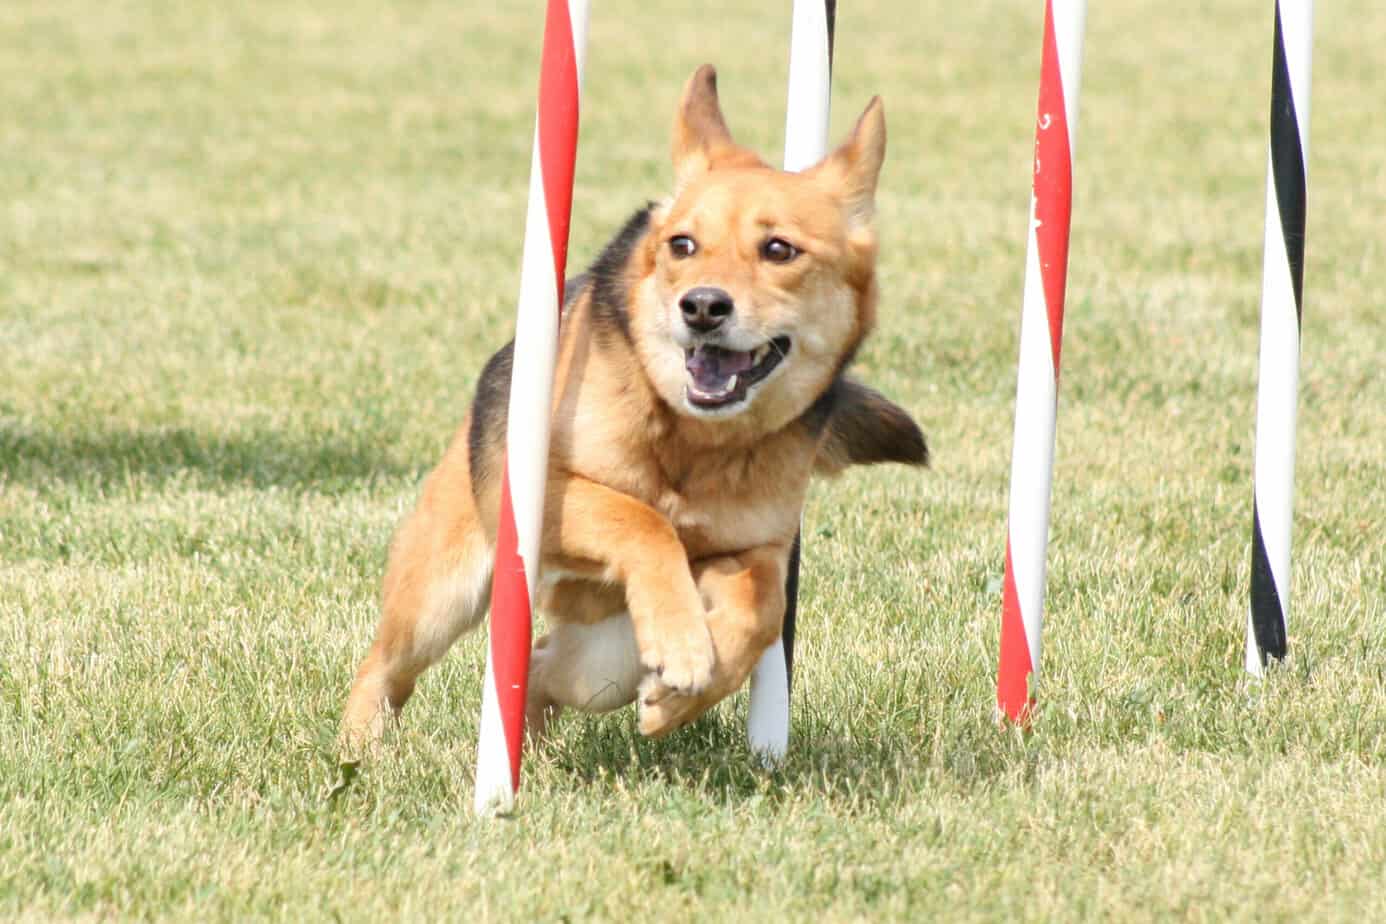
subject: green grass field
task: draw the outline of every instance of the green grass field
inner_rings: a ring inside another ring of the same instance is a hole
[[[317,4],[10,0],[0,7],[0,918],[17,919],[670,920],[1371,920],[1386,912],[1386,472],[1386,354],[1377,281],[1384,264],[1386,6],[1360,1],[1320,4],[1315,60],[1291,660],[1259,685],[1242,675],[1270,59],[1270,4],[1094,3],[1089,9],[1052,525],[1042,709],[1028,739],[994,724],[994,679],[1041,4],[854,2],[839,10],[834,125],[840,135],[874,92],[885,97],[891,140],[880,196],[883,311],[858,371],[913,410],[931,437],[933,470],[860,472],[815,488],[807,518],[792,754],[780,771],[756,771],[744,746],[744,695],[667,741],[639,739],[631,712],[568,720],[529,760],[518,816],[484,823],[470,814],[483,650],[478,634],[425,678],[390,749],[335,799],[334,728],[355,662],[370,639],[387,538],[462,415],[484,358],[511,334],[533,117],[541,5],[337,0]],[[716,62],[733,131],[774,158],[782,140],[789,11],[718,0],[697,6],[602,2],[593,13],[571,255],[584,264],[631,208],[668,190],[667,137],[681,81],[703,60]]]

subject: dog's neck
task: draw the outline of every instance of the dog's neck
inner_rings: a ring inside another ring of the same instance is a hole
[[[701,420],[676,413],[665,406],[660,423],[656,424],[658,437],[650,442],[658,465],[670,487],[677,491],[688,481],[715,475],[733,481],[758,474],[807,483],[812,460],[821,437],[821,431],[812,429],[796,418],[778,430],[767,432],[748,422],[733,418],[722,420]]]

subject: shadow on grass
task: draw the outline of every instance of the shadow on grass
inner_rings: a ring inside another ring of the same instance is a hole
[[[43,488],[60,481],[103,490],[135,482],[157,486],[184,478],[262,488],[274,486],[337,493],[359,487],[361,480],[416,474],[415,467],[402,464],[389,450],[386,439],[377,435],[263,431],[247,433],[208,433],[181,426],[126,430],[94,430],[74,432],[26,431],[0,425],[0,468],[8,481]]]
[[[990,785],[1002,777],[1015,776],[1028,780],[1033,776],[1037,754],[1016,736],[1003,733],[991,722],[961,723],[927,732],[915,727],[864,723],[859,733],[845,729],[844,717],[827,718],[806,713],[796,718],[790,752],[775,769],[764,769],[745,743],[744,716],[739,712],[732,715],[713,713],[665,740],[648,740],[636,734],[633,720],[594,722],[572,715],[583,727],[573,733],[561,734],[529,755],[551,766],[556,774],[590,786],[664,783],[726,803],[761,798],[776,804],[813,794],[850,804],[860,800],[864,807],[914,795],[929,782],[964,790]]]

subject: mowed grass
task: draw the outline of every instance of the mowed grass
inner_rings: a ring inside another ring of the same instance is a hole
[[[1381,315],[1386,128],[1380,116],[1386,13],[1378,3],[1320,4],[1315,66],[1290,662],[1257,685],[1243,675],[1271,12],[1268,4],[1092,4],[1087,31],[1040,712],[1028,738],[994,724],[994,677],[1041,4],[852,3],[840,9],[833,122],[839,136],[874,92],[885,98],[891,143],[880,194],[882,315],[858,371],[914,411],[931,437],[932,471],[862,471],[816,488],[807,515],[792,753],[779,771],[756,770],[744,744],[744,695],[667,741],[641,740],[631,714],[571,718],[529,758],[518,815],[484,823],[470,814],[483,650],[478,634],[426,677],[388,751],[336,797],[335,725],[354,665],[370,639],[387,538],[459,420],[485,357],[511,334],[536,85],[541,5],[443,3],[6,2],[0,25],[0,917],[24,919],[790,920],[1373,919],[1386,912],[1379,876],[1386,863],[1386,385]],[[681,81],[701,61],[717,62],[731,127],[773,159],[782,140],[789,11],[718,0],[697,6],[604,2],[593,11],[571,254],[582,265],[633,207],[668,190],[668,127]]]

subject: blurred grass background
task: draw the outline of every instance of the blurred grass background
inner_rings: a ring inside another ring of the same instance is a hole
[[[1242,678],[1271,25],[1268,3],[1093,3],[1087,21],[1040,713],[1028,740],[993,726],[993,690],[1041,4],[856,2],[839,9],[833,123],[840,137],[873,93],[885,99],[891,141],[880,193],[882,313],[858,371],[915,412],[931,438],[932,472],[866,471],[817,487],[807,514],[792,753],[779,772],[754,771],[743,743],[744,698],[661,743],[638,738],[631,714],[571,719],[529,761],[519,817],[487,825],[469,815],[482,659],[479,635],[426,677],[391,751],[333,800],[335,722],[355,663],[369,640],[387,537],[462,415],[481,362],[511,331],[537,75],[542,5],[326,0],[314,5],[9,0],[0,14],[0,913],[19,919],[636,919],[1319,919],[1360,920],[1383,912],[1379,873],[1386,860],[1386,596],[1383,343],[1380,315],[1386,127],[1379,116],[1386,10],[1363,1],[1319,5],[1315,53],[1290,663],[1257,686]],[[790,12],[716,0],[699,6],[603,2],[593,9],[570,254],[576,270],[637,205],[668,190],[667,135],[681,82],[702,61],[718,64],[725,111],[737,136],[777,160],[782,139]]]

